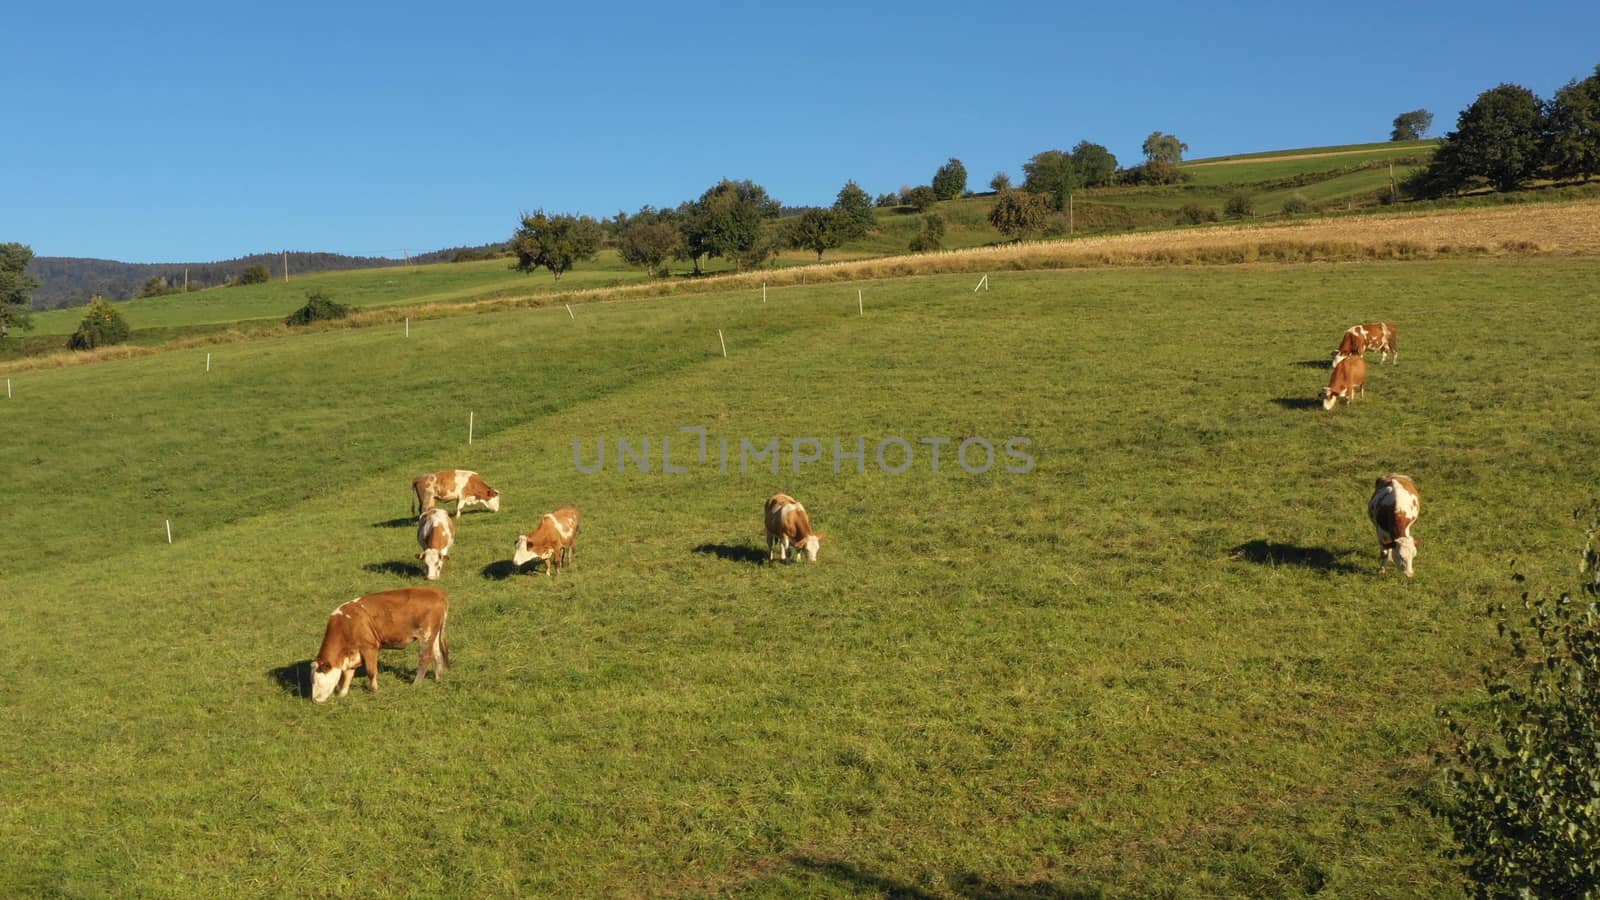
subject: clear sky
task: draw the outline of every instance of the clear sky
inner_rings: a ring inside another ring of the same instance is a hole
[[[1298,3],[1071,3],[917,2],[700,5],[656,2],[492,3],[90,3],[17,3],[0,17],[0,241],[23,241],[41,256],[86,256],[137,262],[203,262],[284,249],[388,256],[507,239],[525,209],[606,215],[693,199],[722,177],[755,180],[786,205],[827,205],[848,178],[875,194],[927,182],[949,156],[961,158],[976,190],[1002,169],[1019,180],[1021,164],[1036,152],[1093,140],[1132,165],[1151,131],[1173,133],[1190,146],[1188,157],[1385,140],[1397,113],[1425,107],[1442,135],[1480,92],[1510,81],[1545,97],[1600,65],[1600,2],[1397,4],[1356,0],[1301,13]]]

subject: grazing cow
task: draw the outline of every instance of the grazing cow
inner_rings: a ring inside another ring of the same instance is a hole
[[[1398,359],[1397,340],[1397,331],[1391,322],[1377,322],[1354,326],[1346,331],[1332,357],[1334,366],[1345,356],[1363,355],[1370,350],[1380,352],[1380,363]]]
[[[826,537],[825,533],[813,532],[808,514],[802,504],[787,494],[777,493],[765,503],[765,519],[766,537],[770,562],[775,544],[779,548],[780,558],[787,562],[790,545],[805,552],[810,562],[816,562],[820,539]]]
[[[520,567],[536,559],[544,561],[546,575],[553,575],[556,568],[571,561],[579,528],[579,512],[575,507],[563,507],[545,515],[534,531],[518,537],[514,550],[513,561],[516,566]]]
[[[429,587],[413,587],[392,590],[360,597],[342,604],[330,615],[321,647],[312,663],[312,699],[318,703],[326,701],[338,687],[340,697],[347,694],[358,663],[366,668],[371,692],[378,692],[379,649],[402,649],[414,640],[420,642],[418,667],[413,684],[422,682],[431,662],[436,680],[441,679],[449,665],[445,632],[449,601],[442,590]]]
[[[1375,527],[1380,547],[1380,573],[1392,560],[1408,578],[1413,576],[1417,541],[1410,533],[1410,528],[1420,514],[1420,495],[1409,477],[1397,473],[1377,478],[1373,495],[1369,502],[1368,514]]]
[[[441,502],[456,501],[456,518],[467,506],[480,505],[493,512],[499,512],[500,492],[490,487],[474,471],[455,469],[418,476],[413,483],[415,498],[414,511],[425,512]]]
[[[1348,405],[1359,390],[1363,397],[1366,378],[1366,369],[1364,359],[1360,354],[1343,358],[1335,365],[1328,385],[1321,394],[1321,405],[1326,410],[1332,409],[1339,398],[1343,397]]]
[[[454,538],[454,523],[450,516],[441,509],[433,508],[421,514],[418,527],[417,540],[422,549],[416,557],[424,562],[426,578],[430,580],[437,580],[442,573],[442,566],[448,559]]]

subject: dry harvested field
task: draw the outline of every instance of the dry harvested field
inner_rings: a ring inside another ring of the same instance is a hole
[[[1371,155],[1375,152],[1372,147],[1358,149],[1304,153],[1295,153],[1267,156],[1252,156],[1203,161],[1182,164],[1184,168],[1191,168],[1273,162],[1357,155]]]

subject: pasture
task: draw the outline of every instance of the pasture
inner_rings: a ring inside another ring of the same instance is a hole
[[[20,488],[0,512],[8,542],[0,578],[13,671],[0,706],[11,739],[0,743],[0,894],[961,896],[1439,895],[1457,889],[1440,827],[1426,815],[1440,704],[1475,700],[1479,666],[1500,656],[1481,608],[1569,576],[1575,537],[1565,512],[1595,493],[1594,263],[1575,259],[1448,260],[1002,273],[980,294],[965,273],[751,291],[497,312],[398,324],[250,340],[219,347],[209,375],[195,350],[16,375],[14,398],[0,401],[0,458]],[[451,595],[449,678],[411,687],[416,650],[385,652],[382,688],[315,705],[301,695],[329,610],[360,594],[421,582],[407,497],[413,475],[455,465],[476,470],[504,494],[501,513],[466,512],[441,586]],[[1376,574],[1377,546],[1364,512],[1375,476],[1411,474],[1423,494],[1416,579]],[[1381,318],[1399,325],[1400,364],[1371,367],[1366,399],[1327,413],[1314,405],[1334,342],[1348,325]],[[817,565],[764,566],[760,504],[777,489],[800,498],[826,537]],[[514,537],[565,503],[583,511],[575,562],[555,580],[511,569]],[[957,463],[957,444],[973,437],[995,445],[995,466],[977,475]],[[739,441],[779,443],[778,469],[740,466]],[[896,436],[914,450],[908,471],[886,472],[875,450]],[[617,438],[650,446],[650,471],[617,463]],[[1010,438],[1027,437],[1032,471],[1006,472]],[[811,438],[823,458],[793,470],[793,440]],[[1512,590],[1513,558],[1532,583]]]

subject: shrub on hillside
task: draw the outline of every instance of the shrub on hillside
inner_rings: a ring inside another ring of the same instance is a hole
[[[129,336],[130,330],[126,322],[111,302],[97,295],[90,303],[78,328],[69,338],[68,347],[74,350],[86,350],[121,343]]]
[[[1240,192],[1229,197],[1224,206],[1224,215],[1231,219],[1242,219],[1254,216],[1254,199],[1249,193]]]
[[[1524,613],[1509,617],[1503,604],[1490,610],[1527,680],[1525,686],[1513,684],[1505,670],[1485,673],[1491,725],[1487,734],[1444,712],[1452,743],[1439,757],[1448,783],[1448,796],[1435,813],[1448,822],[1460,847],[1452,851],[1473,883],[1476,896],[1591,897],[1600,891],[1600,609],[1593,598],[1600,593],[1600,504],[1578,511],[1590,523],[1581,567],[1589,600],[1563,593],[1557,600],[1521,598]]]
[[[875,199],[875,206],[878,208],[894,208],[900,205],[900,199],[898,194],[890,192],[881,194]]]
[[[1132,185],[1164,185],[1179,184],[1192,180],[1193,176],[1174,163],[1162,161],[1153,161],[1118,171],[1115,182]]]
[[[308,303],[285,318],[285,324],[292,326],[301,326],[316,321],[342,319],[349,315],[349,307],[332,300],[318,287],[306,293]]]
[[[1285,199],[1282,205],[1282,213],[1290,215],[1302,214],[1310,211],[1311,207],[1310,201],[1304,195],[1296,193],[1291,195]]]
[[[270,280],[270,274],[266,266],[258,264],[246,267],[238,277],[237,284],[242,285],[247,285],[265,283]]]
[[[909,248],[912,252],[928,252],[942,249],[942,242],[945,235],[946,227],[944,218],[937,213],[929,213],[924,217],[922,230],[911,240]]]
[[[1215,210],[1207,209],[1193,202],[1184,204],[1176,214],[1175,220],[1177,225],[1196,225],[1218,221],[1218,215]]]
[[[938,198],[933,188],[929,186],[918,186],[910,190],[906,196],[906,203],[918,212],[923,212],[932,207]]]

